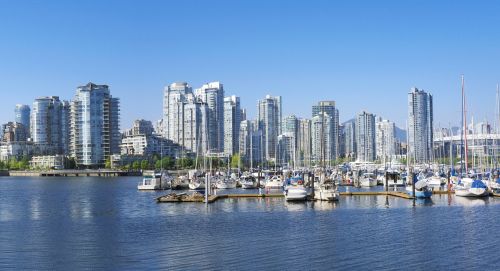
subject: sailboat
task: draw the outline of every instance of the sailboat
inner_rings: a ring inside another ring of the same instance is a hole
[[[327,178],[325,170],[324,161],[325,156],[324,139],[323,141],[324,135],[324,119],[322,119],[321,126],[321,142],[320,146],[321,154],[321,168],[314,174],[320,178],[314,180],[314,199],[324,201],[335,201],[339,200],[340,194],[336,185],[332,178]],[[324,111],[322,106],[321,114],[322,112],[322,118],[324,118]]]
[[[481,180],[475,180],[465,177],[458,181],[454,188],[456,196],[467,197],[481,197],[489,195],[488,189],[485,183]],[[465,159],[465,166],[463,160],[461,165],[462,169],[462,175],[468,173],[468,145],[467,138],[466,111],[466,106],[464,84],[464,77],[462,76],[461,84],[462,96],[462,119],[463,139],[462,146],[463,144],[463,155]]]
[[[430,188],[429,184],[427,180],[428,179],[423,178],[419,180],[414,176],[413,179],[414,184],[415,188],[415,196],[413,193],[413,189],[412,185],[407,185],[405,189],[408,195],[413,196],[417,198],[430,198],[432,195],[432,188]]]

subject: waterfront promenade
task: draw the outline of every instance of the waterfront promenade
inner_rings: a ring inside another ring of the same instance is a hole
[[[131,176],[141,176],[143,171],[129,171],[117,170],[99,169],[97,170],[53,170],[31,171],[7,171],[7,174],[2,176],[21,177],[108,177]]]

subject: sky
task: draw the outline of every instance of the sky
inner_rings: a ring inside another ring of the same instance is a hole
[[[344,122],[364,110],[393,121],[404,129],[407,116],[407,95],[412,86],[434,94],[434,127],[446,127],[459,124],[461,115],[460,76],[464,74],[469,118],[473,116],[475,121],[494,120],[496,84],[500,82],[500,1],[393,1],[323,0],[314,1],[240,0],[182,1],[22,1],[0,0],[0,124],[13,120],[15,103],[30,104],[38,96],[58,96],[62,99],[71,100],[77,87],[90,82],[109,85],[112,95],[121,99],[121,129],[131,127],[133,120],[141,118],[155,121],[161,118],[163,88],[174,81],[187,81],[194,89],[209,81],[219,81],[224,84],[226,96],[238,95],[251,118],[255,117],[257,100],[268,94],[283,96],[284,115],[294,114],[299,117],[311,117],[311,106],[321,100],[335,100],[340,113],[340,120]]]

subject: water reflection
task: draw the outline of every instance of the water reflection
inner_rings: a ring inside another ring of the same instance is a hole
[[[460,197],[454,196],[454,200],[455,204],[460,206],[467,207],[474,207],[487,205],[489,202],[487,197],[482,197],[478,198],[472,197]]]

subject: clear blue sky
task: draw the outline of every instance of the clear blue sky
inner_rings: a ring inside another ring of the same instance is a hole
[[[488,1],[250,1],[22,1],[0,0],[0,122],[4,123],[14,118],[13,108],[16,103],[31,104],[36,96],[57,95],[64,99],[71,99],[77,86],[90,82],[109,85],[113,95],[121,98],[122,128],[128,128],[134,118],[156,120],[161,117],[163,86],[175,81],[187,81],[195,88],[208,81],[220,81],[224,83],[227,95],[238,94],[251,117],[255,115],[257,100],[267,94],[284,96],[284,112],[310,118],[312,104],[322,99],[337,100],[341,121],[352,118],[358,111],[365,110],[395,121],[403,129],[407,114],[407,92],[414,86],[432,92],[435,104],[435,124],[447,127],[449,122],[458,123],[460,118],[460,75],[465,73],[470,111],[476,120],[493,119],[496,83],[500,81],[500,1]]]

